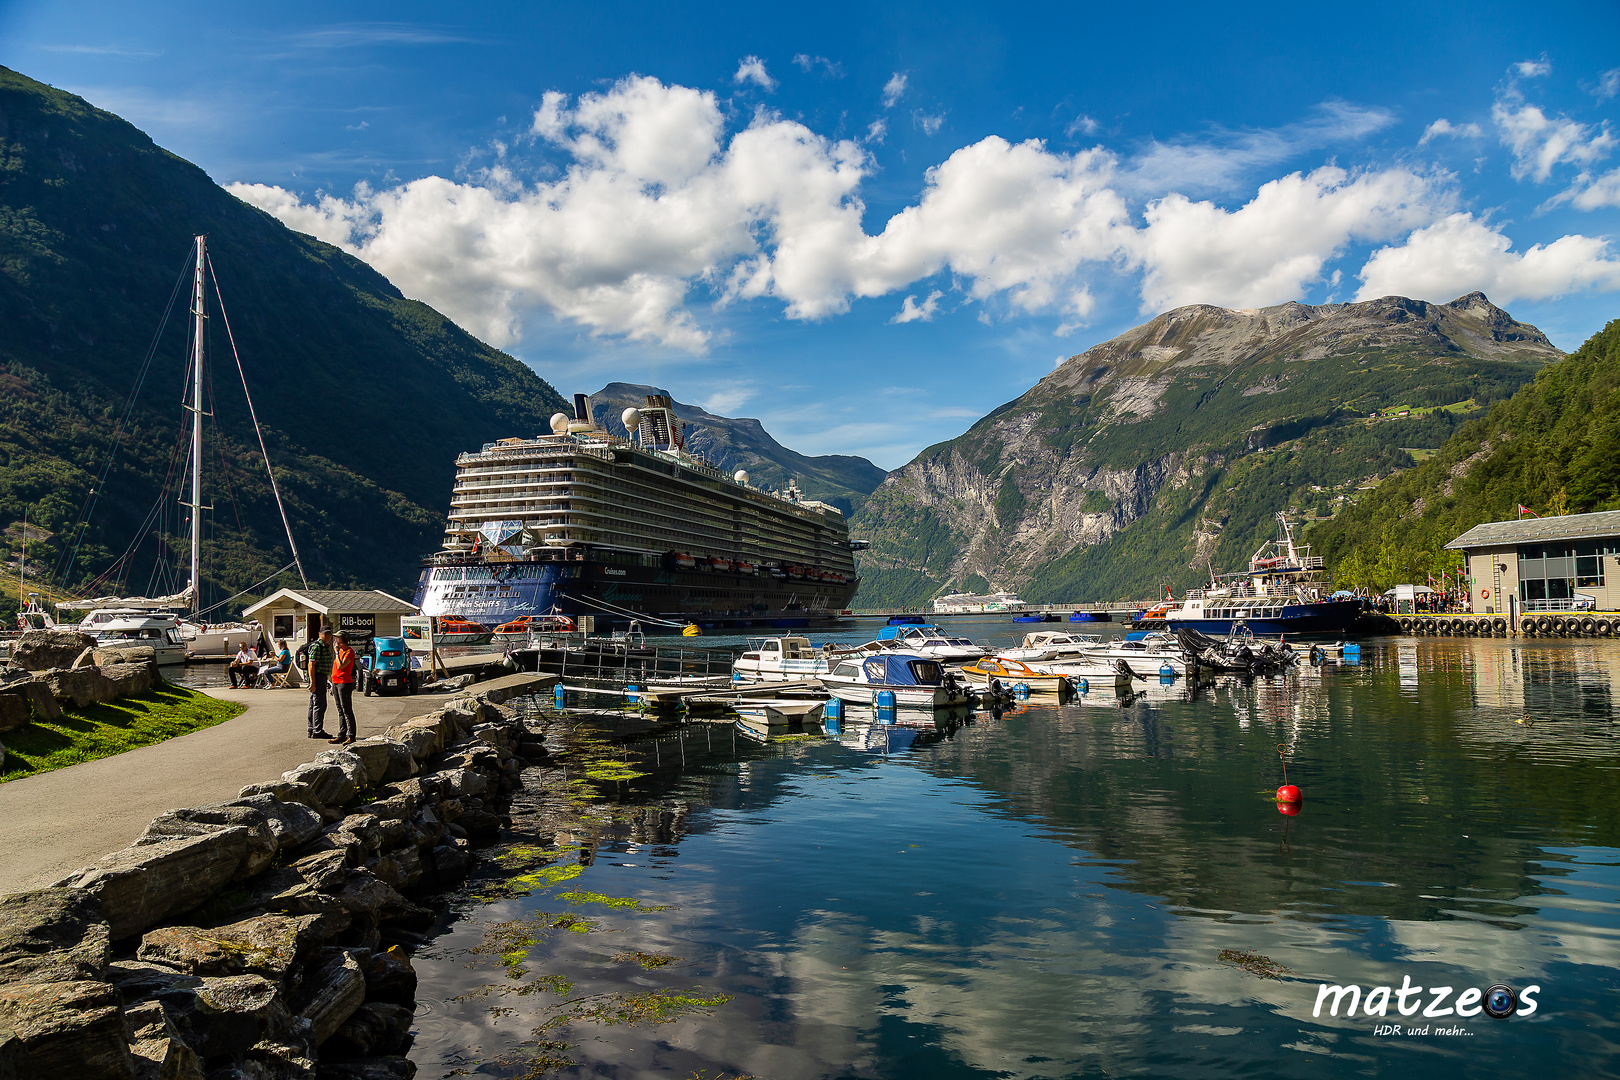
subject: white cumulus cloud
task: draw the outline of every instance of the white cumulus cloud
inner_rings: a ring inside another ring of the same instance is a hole
[[[1507,304],[1519,299],[1542,300],[1588,289],[1606,291],[1620,289],[1620,262],[1610,258],[1606,240],[1570,234],[1546,245],[1535,245],[1521,254],[1512,252],[1512,241],[1498,229],[1463,211],[1414,231],[1402,245],[1378,249],[1363,267],[1358,300],[1397,294],[1441,303],[1474,290],[1485,292],[1496,304]]]
[[[1324,167],[1308,174],[1296,173],[1263,185],[1252,200],[1235,211],[1174,193],[1149,204],[1146,213],[1147,226],[1131,243],[1134,258],[1145,268],[1142,290],[1143,311],[1156,311],[1193,302],[1232,307],[1256,307],[1285,302],[1322,278],[1323,265],[1353,241],[1389,240],[1431,220],[1448,196],[1430,180],[1404,169],[1352,174],[1337,167]]]
[[[742,59],[732,81],[740,85],[752,83],[768,91],[774,91],[777,85],[776,81],[769,76],[764,62],[759,56],[749,55]]]
[[[1512,175],[1517,179],[1528,177],[1538,182],[1546,182],[1555,166],[1564,163],[1588,165],[1607,156],[1616,145],[1616,139],[1605,124],[1595,129],[1564,116],[1548,117],[1539,106],[1528,104],[1511,91],[1495,102],[1492,114],[1502,143],[1513,155]]]
[[[901,324],[917,321],[932,321],[937,312],[939,300],[944,296],[940,290],[933,290],[921,305],[917,304],[915,295],[908,295],[903,302],[901,310],[889,320],[891,324]]]
[[[892,108],[904,94],[906,89],[908,78],[906,73],[895,72],[882,89],[883,108]]]
[[[1484,133],[1478,124],[1470,123],[1455,125],[1445,118],[1440,118],[1431,123],[1425,130],[1419,141],[1419,146],[1426,145],[1435,138],[1443,136],[1478,138]]]

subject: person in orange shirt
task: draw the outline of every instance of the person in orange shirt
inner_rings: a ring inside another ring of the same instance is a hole
[[[356,677],[357,659],[354,650],[350,647],[346,634],[340,632],[336,636],[336,649],[332,668],[331,683],[339,719],[340,733],[328,742],[342,744],[356,742],[356,726],[352,703],[352,698]]]

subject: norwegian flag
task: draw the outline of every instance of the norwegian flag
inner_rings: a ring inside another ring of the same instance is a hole
[[[1522,504],[1518,504],[1517,509],[1521,518],[1525,515],[1528,514],[1533,517],[1539,518],[1539,514],[1537,514]]]

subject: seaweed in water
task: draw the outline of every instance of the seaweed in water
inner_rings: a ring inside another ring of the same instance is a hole
[[[1221,961],[1234,964],[1251,974],[1264,979],[1280,979],[1285,974],[1291,974],[1290,970],[1265,956],[1254,952],[1228,949],[1220,952],[1218,957]]]

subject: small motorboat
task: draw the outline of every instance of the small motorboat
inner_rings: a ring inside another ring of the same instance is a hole
[[[959,670],[972,683],[994,688],[992,684],[997,684],[1003,689],[1022,683],[1033,693],[1049,693],[1063,696],[1070,688],[1067,675],[1039,670],[1020,661],[989,656]]]
[[[893,693],[896,706],[946,707],[967,703],[970,699],[969,689],[960,682],[955,672],[947,669],[937,661],[920,655],[897,652],[886,652],[857,659],[843,660],[819,680],[829,692],[844,701],[856,704],[877,704],[880,692],[887,691]]]
[[[1029,663],[1060,660],[1077,657],[1087,650],[1102,646],[1103,640],[1100,635],[1083,634],[1055,631],[1040,631],[1026,634],[1020,647],[1000,650],[995,654],[999,657]]]
[[[778,682],[820,678],[830,672],[835,661],[833,655],[812,645],[808,638],[800,636],[785,636],[750,640],[748,649],[733,663],[733,674],[742,682]]]
[[[915,625],[904,627],[886,627],[879,629],[878,644],[890,643],[893,648],[930,657],[948,664],[967,662],[988,655],[992,650],[975,644],[967,638],[948,636],[941,627],[928,625]]]
[[[184,663],[188,651],[181,634],[178,618],[171,614],[139,610],[115,612],[108,618],[97,624],[94,634],[98,646],[107,647],[147,646],[154,649],[158,666]],[[253,640],[243,636],[238,638],[245,647]]]
[[[1068,622],[1111,622],[1111,616],[1106,612],[1074,611],[1068,618]]]

